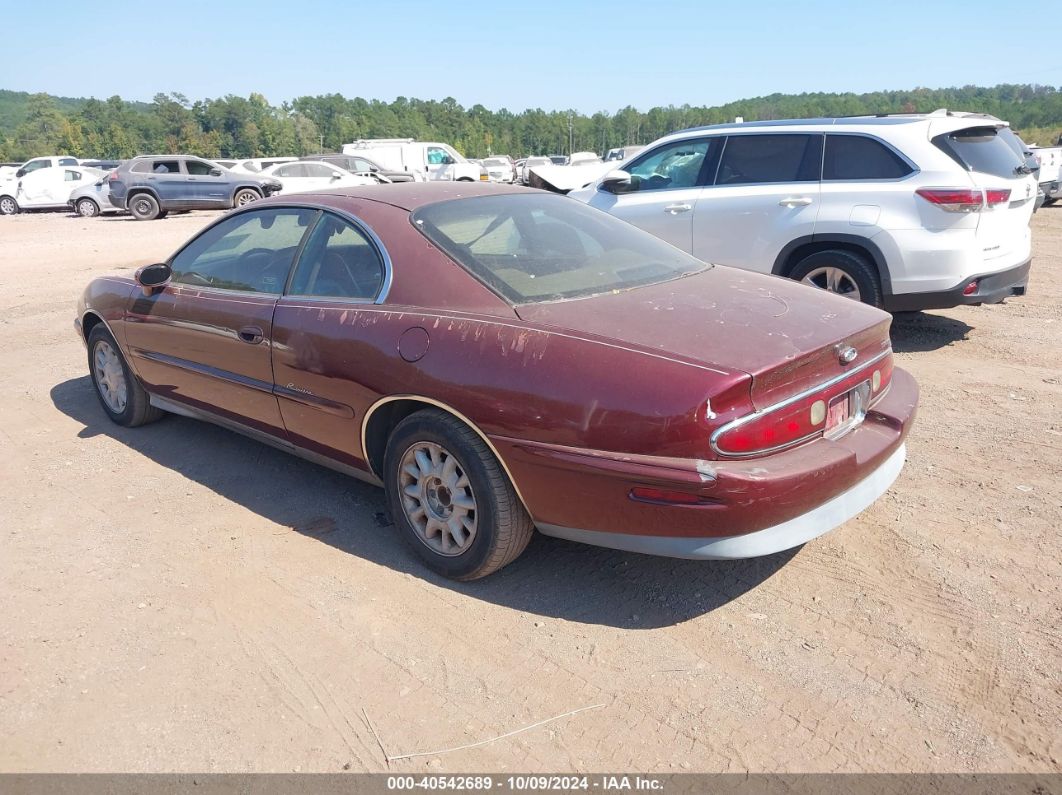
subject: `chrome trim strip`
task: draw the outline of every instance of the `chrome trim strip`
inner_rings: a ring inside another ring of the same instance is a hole
[[[726,458],[745,458],[772,453],[794,446],[818,435],[820,430],[788,443],[772,448],[746,453],[734,453],[721,450],[717,444],[718,438],[722,434],[786,407],[815,393],[831,387],[874,365],[892,354],[891,347],[878,355],[858,366],[827,381],[805,390],[766,408],[733,420],[716,429],[710,437],[710,445],[713,451]]]
[[[353,408],[345,404],[290,387],[278,385],[274,385],[273,391],[276,396],[320,410],[326,413],[345,418],[353,418],[355,414]]]
[[[400,400],[410,400],[425,403],[448,412],[465,424],[480,437],[494,455],[504,470],[520,501],[530,517],[534,516],[522,494],[519,486],[511,471],[500,453],[492,442],[483,431],[478,428],[469,418],[451,406],[431,398],[413,394],[385,396],[373,403],[365,412],[362,419],[360,435],[362,456],[368,469],[373,476],[382,481],[379,474],[374,471],[367,449],[366,440],[368,422],[377,409],[388,403]]]
[[[150,352],[139,348],[131,347],[128,351],[134,356],[177,368],[183,370],[206,376],[268,394],[274,394],[274,384],[240,375],[235,373],[160,353]]]

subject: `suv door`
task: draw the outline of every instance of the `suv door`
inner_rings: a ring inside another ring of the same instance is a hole
[[[160,293],[136,298],[131,308],[126,333],[135,369],[152,391],[176,402],[188,404],[225,419],[281,437],[286,435],[275,395],[271,359],[273,312],[287,279],[297,248],[319,211],[308,208],[273,207],[229,214],[192,240],[170,260],[174,278]]]
[[[187,177],[182,171],[180,158],[160,158],[150,161],[148,169],[143,175],[144,184],[152,188],[160,200],[160,206],[164,209],[180,208],[188,205],[187,194]]]
[[[666,143],[636,158],[625,170],[631,175],[630,185],[617,194],[598,186],[588,204],[637,226],[687,252],[692,250],[694,211],[702,194],[707,176],[713,173],[723,138],[702,137]]]
[[[232,203],[232,186],[231,179],[225,176],[223,172],[214,165],[202,160],[189,158],[183,161],[187,177],[187,202],[198,207],[206,205],[228,208]]]
[[[705,261],[769,273],[783,247],[793,239],[813,235],[819,208],[822,143],[822,133],[754,132],[727,135],[712,185],[703,191],[693,213],[693,255]]]

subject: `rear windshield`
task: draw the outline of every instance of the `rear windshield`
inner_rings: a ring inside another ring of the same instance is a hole
[[[640,229],[567,197],[544,194],[509,194],[452,200],[424,206],[413,213],[411,218],[418,229],[487,286],[512,303],[521,304],[587,296],[662,282],[704,270],[709,266]]]
[[[482,161],[484,165],[489,166],[502,166],[509,165],[508,161],[504,159],[500,158],[488,158]]]
[[[966,169],[998,177],[1011,178],[1025,173],[1025,160],[1020,142],[1009,127],[975,127],[937,136],[933,140],[934,144],[948,154]]]

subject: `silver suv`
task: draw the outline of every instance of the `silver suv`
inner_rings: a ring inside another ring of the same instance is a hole
[[[282,188],[280,182],[274,179],[232,172],[211,161],[186,155],[160,155],[156,156],[138,156],[122,163],[108,178],[110,202],[119,209],[128,209],[137,220],[150,220],[163,217],[172,210],[213,209],[238,207],[277,192]]]
[[[1037,185],[1022,154],[1023,147],[1005,123],[991,116],[941,111],[928,114],[739,123],[684,130],[657,140],[622,168],[569,195],[645,229],[703,260],[788,277],[893,311],[914,310],[996,302],[1025,292],[1031,260],[1030,218],[1035,208]]]

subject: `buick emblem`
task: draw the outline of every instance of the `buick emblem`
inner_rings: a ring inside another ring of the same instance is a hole
[[[846,365],[851,363],[858,357],[858,353],[856,349],[850,346],[844,345],[837,348],[839,364]]]

